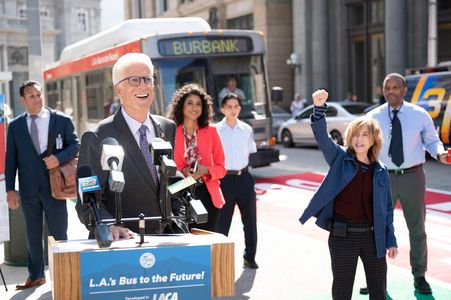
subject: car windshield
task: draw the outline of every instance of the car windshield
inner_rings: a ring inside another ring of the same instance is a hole
[[[348,104],[341,104],[344,109],[348,112],[354,115],[360,115],[364,114],[365,109],[370,106],[370,104],[364,103],[350,103]]]

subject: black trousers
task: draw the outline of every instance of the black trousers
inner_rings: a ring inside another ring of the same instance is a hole
[[[348,232],[347,237],[336,237],[329,234],[329,246],[333,276],[332,296],[334,300],[350,300],[352,296],[352,292],[358,259],[360,257],[363,263],[368,287],[370,300],[386,300],[386,282],[387,266],[385,256],[381,258],[377,258],[373,231],[367,232]]]
[[[201,201],[208,213],[208,220],[206,223],[198,224],[190,224],[190,228],[197,228],[206,230],[214,232],[218,232],[218,217],[219,209],[214,206],[210,195],[205,183],[197,184],[195,188],[194,194],[197,199],[201,200]]]
[[[254,179],[250,173],[246,171],[240,175],[226,175],[221,181],[221,188],[226,202],[222,209],[219,211],[218,232],[228,236],[234,211],[235,205],[236,203],[240,211],[243,227],[245,239],[245,250],[243,256],[245,259],[252,262],[255,258],[257,245],[256,202],[255,183]]]

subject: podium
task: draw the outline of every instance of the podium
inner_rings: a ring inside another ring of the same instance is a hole
[[[48,237],[49,265],[50,275],[53,300],[82,299],[82,285],[86,289],[86,282],[82,283],[81,267],[84,258],[88,255],[95,255],[96,257],[88,267],[96,268],[96,261],[104,265],[110,255],[120,253],[116,250],[128,250],[128,253],[148,252],[157,251],[161,253],[180,250],[184,252],[197,247],[203,250],[209,249],[204,256],[206,261],[210,262],[211,270],[207,271],[211,276],[211,297],[233,296],[235,293],[234,244],[224,235],[197,229],[193,229],[192,234],[169,236],[146,236],[146,243],[140,245],[135,243],[139,238],[135,240],[126,240],[114,241],[110,248],[98,248],[96,240],[55,241],[53,237]],[[121,280],[123,285],[130,284],[128,278]],[[98,285],[90,282],[88,286],[93,287]],[[154,295],[151,299],[161,299]],[[105,278],[112,278],[107,273]],[[110,284],[103,282],[104,287]],[[164,288],[158,287],[158,291]],[[157,275],[157,279],[162,277]]]

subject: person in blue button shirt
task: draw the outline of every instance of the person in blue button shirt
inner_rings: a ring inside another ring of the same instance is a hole
[[[386,103],[370,111],[367,116],[379,121],[383,135],[384,143],[381,150],[380,159],[387,167],[390,173],[391,191],[394,207],[400,201],[409,232],[410,246],[410,257],[411,271],[414,277],[414,286],[416,291],[421,294],[432,294],[431,287],[424,277],[427,270],[427,238],[425,228],[425,220],[426,216],[425,201],[426,183],[424,170],[422,165],[425,161],[425,150],[442,163],[447,164],[447,154],[442,143],[439,138],[431,118],[427,111],[421,107],[404,100],[407,90],[406,80],[401,74],[391,73],[386,76],[383,83],[383,90]],[[393,124],[395,117],[395,111],[401,127],[401,140],[397,147],[389,147],[395,134],[392,134]],[[401,159],[398,162],[395,158]]]
[[[313,93],[314,111],[311,117],[311,126],[316,140],[330,169],[324,180],[306,208],[300,219],[302,225],[313,216],[317,218],[316,225],[330,232],[328,243],[330,252],[333,277],[332,294],[334,300],[341,299],[351,299],[358,258],[360,257],[363,263],[368,284],[370,299],[386,299],[386,276],[387,272],[386,255],[394,259],[397,255],[397,246],[393,224],[393,209],[390,191],[389,175],[385,166],[377,160],[382,144],[381,130],[377,122],[369,118],[361,117],[354,120],[347,126],[346,133],[345,147],[335,144],[328,134],[325,115],[327,108],[326,101],[328,97],[328,92],[322,89]]]

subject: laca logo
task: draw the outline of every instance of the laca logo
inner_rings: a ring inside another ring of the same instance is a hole
[[[152,253],[148,252],[146,252],[141,255],[139,260],[140,264],[143,268],[149,269],[150,268],[154,265],[156,261],[155,257]]]

